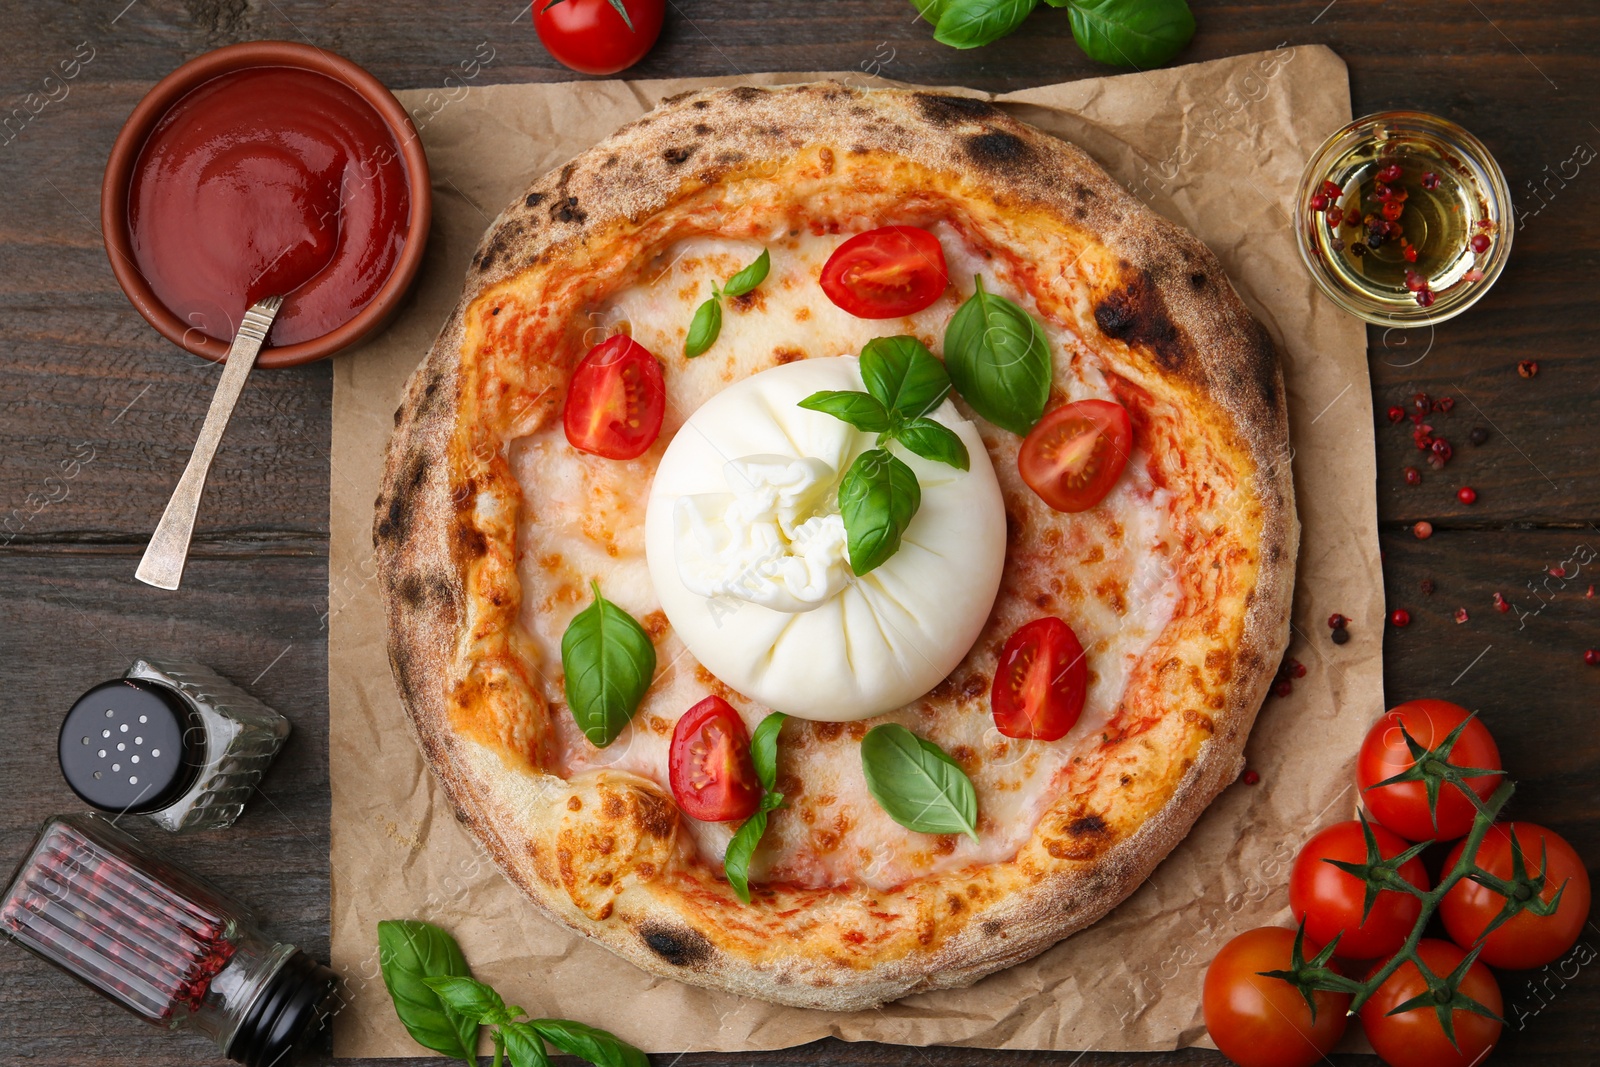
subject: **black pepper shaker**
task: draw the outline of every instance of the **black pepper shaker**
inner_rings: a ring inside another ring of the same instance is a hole
[[[99,815],[58,816],[46,822],[0,900],[0,933],[152,1024],[206,1034],[226,1057],[251,1067],[289,1067],[338,1006],[338,983],[334,971],[295,947],[263,936],[251,912],[205,881],[172,865]]]
[[[63,721],[58,743],[60,766],[69,785],[85,802],[101,811],[142,815],[171,832],[220,829],[232,824],[289,733],[288,720],[212,670],[199,665],[140,659],[123,678],[96,686],[79,698]]]

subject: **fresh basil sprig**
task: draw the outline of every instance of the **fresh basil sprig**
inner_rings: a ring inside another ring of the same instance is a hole
[[[968,451],[958,434],[927,416],[939,407],[951,390],[951,380],[944,364],[913,336],[875,338],[863,347],[859,366],[867,391],[829,390],[816,392],[798,403],[800,407],[829,414],[865,432],[880,434],[877,443],[880,448],[896,440],[914,454],[968,471],[971,465]]]
[[[786,716],[775,711],[762,720],[753,734],[750,749],[751,758],[763,791],[758,810],[741,824],[725,852],[725,873],[737,896],[745,903],[750,903],[748,875],[750,861],[767,827],[769,813],[782,805],[786,797],[776,789],[777,740]]]
[[[974,294],[957,309],[946,328],[944,343],[945,365],[957,391],[984,419],[1024,437],[1041,418],[1050,393],[1052,366],[1048,343],[1041,327],[1026,311],[1006,298],[985,292],[981,275],[976,277]]]
[[[1092,60],[1110,65],[1148,69],[1166,64],[1189,42],[1195,31],[1195,20],[1186,0],[1045,0],[1050,6],[1067,8],[1073,38]],[[1038,0],[912,0],[922,17],[935,26],[934,39],[955,48],[966,49],[988,44],[1013,32],[1038,4]]]
[[[685,358],[695,358],[707,351],[717,341],[722,325],[722,309],[721,302],[724,297],[739,297],[755,289],[764,281],[770,271],[770,253],[765,248],[759,257],[734,275],[722,286],[712,283],[713,295],[698,307],[692,319],[685,341]]]
[[[439,927],[417,920],[390,920],[377,923],[380,969],[399,1019],[416,1042],[447,1057],[475,1062],[478,1022],[449,1007],[425,981],[430,977],[468,977],[471,973],[455,939]]]
[[[482,1024],[491,1027],[495,1067],[508,1060],[512,1067],[550,1067],[545,1042],[600,1067],[649,1067],[645,1054],[606,1031],[565,1019],[523,1019],[528,1013],[520,1006],[507,1004],[496,990],[472,977],[458,944],[449,933],[431,924],[415,920],[389,920],[378,923],[381,969],[399,1018],[413,1039],[431,1050],[476,1065],[477,1031]]]
[[[838,502],[847,536],[847,549],[852,571],[858,576],[864,576],[888,560],[899,548],[904,533],[921,504],[921,491],[915,472],[901,460],[883,448],[874,448],[862,453],[851,465],[840,484]]]
[[[597,747],[607,747],[630,721],[651,682],[656,667],[656,654],[649,636],[631,615],[602,596],[597,582],[593,582],[594,602],[572,619],[563,636],[561,648],[565,693],[572,715],[588,740]]]
[[[976,791],[971,781],[955,761],[932,742],[920,738],[904,727],[893,723],[876,726],[863,739],[859,749],[868,790],[883,810],[896,822],[913,831],[936,834],[963,833],[977,841],[976,822],[977,810]]]

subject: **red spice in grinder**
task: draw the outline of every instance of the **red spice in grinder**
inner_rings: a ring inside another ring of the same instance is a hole
[[[251,1067],[285,1067],[331,1013],[337,986],[335,973],[290,944],[276,943],[258,933],[248,910],[205,882],[160,859],[99,815],[56,817],[48,820],[0,901],[0,932],[154,1025],[201,1031],[228,1057]]]

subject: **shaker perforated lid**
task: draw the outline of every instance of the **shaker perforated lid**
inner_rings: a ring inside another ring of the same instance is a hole
[[[140,679],[119,679],[96,686],[80,697],[64,718],[59,738],[59,762],[67,783],[81,799],[100,810],[141,814],[162,810],[190,790],[204,763],[206,746],[205,723],[180,695],[163,685]]]

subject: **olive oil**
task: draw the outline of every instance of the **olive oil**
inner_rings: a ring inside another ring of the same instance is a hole
[[[1503,264],[1510,240],[1510,217],[1501,213],[1503,179],[1490,157],[1465,150],[1463,139],[1482,149],[1468,134],[1433,118],[1405,112],[1355,122],[1330,141],[1308,167],[1299,205],[1301,248],[1324,290],[1344,306],[1371,321],[1405,325],[1444,318],[1476,300]]]

